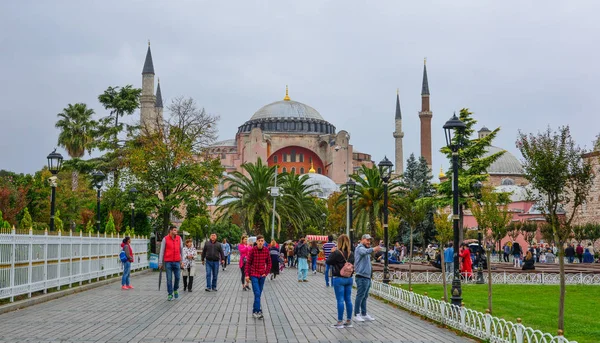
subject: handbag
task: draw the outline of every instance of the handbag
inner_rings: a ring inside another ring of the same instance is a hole
[[[344,256],[344,255],[340,250],[340,253],[344,259],[345,263],[341,270],[340,271],[340,276],[348,278],[351,277],[354,272],[354,265],[347,261],[347,260]]]

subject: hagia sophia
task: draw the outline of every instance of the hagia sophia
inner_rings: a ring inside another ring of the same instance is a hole
[[[241,171],[242,164],[256,162],[259,158],[267,162],[269,166],[277,165],[284,172],[309,175],[309,184],[315,185],[317,189],[314,194],[325,199],[347,181],[349,175],[355,172],[363,165],[371,168],[374,164],[370,154],[357,151],[351,143],[351,134],[343,129],[339,130],[314,108],[306,104],[292,99],[286,86],[285,95],[282,100],[270,103],[255,111],[246,122],[240,123],[235,137],[217,142],[208,147],[209,155],[219,159],[226,172]],[[503,150],[503,155],[490,166],[487,171],[490,176],[487,182],[499,191],[512,192],[513,203],[510,207],[514,215],[513,220],[534,220],[542,218],[542,214],[532,201],[527,200],[527,183],[521,162],[512,154],[499,147],[492,146],[488,148],[487,156]],[[149,44],[142,72],[142,87],[140,121],[142,126],[149,126],[163,115],[163,101],[159,81],[154,93],[154,66]],[[433,116],[430,106],[430,94],[426,62],[423,67],[423,76],[421,88],[420,135],[420,156],[424,157],[432,171],[431,121]],[[397,95],[394,116],[395,130],[392,134],[395,140],[395,152],[394,161],[396,174],[401,174],[404,169],[402,118],[399,95]],[[600,221],[600,192],[598,188],[599,182],[595,182],[590,202],[583,207],[579,216],[580,222],[593,221]],[[469,213],[465,215],[464,227],[470,227],[477,224]],[[587,154],[586,158],[594,158],[596,171],[598,164],[597,158],[600,152],[595,151]],[[483,126],[478,132],[478,137],[483,137],[492,131]],[[439,179],[445,179],[444,172],[440,170]],[[215,195],[224,188],[222,184],[215,191]]]

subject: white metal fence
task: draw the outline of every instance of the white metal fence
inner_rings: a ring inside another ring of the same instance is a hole
[[[555,273],[532,272],[524,273],[511,273],[503,272],[499,273],[493,272],[492,277],[493,284],[529,284],[558,285],[560,281],[559,274]],[[600,285],[600,274],[582,273],[565,274],[565,282],[569,285]],[[442,284],[442,272],[412,272],[412,283]],[[395,271],[390,273],[390,279],[394,283],[408,283],[408,272],[402,271]],[[475,283],[478,275],[475,271],[471,279],[463,278],[462,283]],[[379,281],[383,279],[383,272],[373,272],[373,279]],[[446,274],[446,281],[452,282],[452,274]],[[487,283],[488,277],[487,270],[483,274],[485,283]]]
[[[32,230],[27,234],[17,234],[13,228],[11,234],[0,233],[0,299],[10,298],[12,302],[15,296],[26,294],[31,297],[32,292],[42,291],[46,293],[48,289],[55,288],[94,279],[120,273],[122,266],[118,256],[121,250],[122,237],[107,237],[103,235],[74,234],[62,235],[59,231],[57,235],[48,235],[48,231],[41,234],[34,234]],[[135,259],[131,266],[132,270],[140,269],[148,266],[148,239],[132,237],[131,244]]]
[[[476,311],[463,307],[455,306],[443,301],[434,299],[379,282],[373,281],[370,293],[430,319],[467,334],[481,339],[491,343],[578,343],[574,341],[570,341],[562,336],[555,336],[524,326],[519,321],[515,323],[484,313]]]

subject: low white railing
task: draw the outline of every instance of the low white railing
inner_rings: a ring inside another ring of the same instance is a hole
[[[42,291],[46,293],[49,289],[63,286],[90,280],[117,274],[122,271],[122,265],[118,256],[121,250],[122,237],[115,237],[96,234],[92,235],[79,233],[75,235],[71,232],[63,236],[59,231],[57,235],[50,235],[46,232],[42,234],[35,234],[30,229],[29,234],[17,234],[14,229],[8,234],[0,233],[0,299],[10,298],[12,302],[15,296],[26,294],[31,297],[32,292]],[[131,266],[132,270],[148,267],[148,239],[132,237],[131,244],[134,254],[134,261]]]
[[[533,272],[522,273],[492,272],[492,282],[495,284],[531,284],[558,285],[560,282],[559,274],[555,273]],[[565,282],[569,285],[600,285],[600,274],[580,273],[570,273],[565,275]],[[412,272],[412,283],[438,284],[442,284],[442,272]],[[390,280],[395,283],[408,283],[408,277],[409,273],[405,271],[395,271],[390,273]],[[473,277],[469,279],[462,277],[462,283],[475,283],[477,279],[477,272],[473,272]],[[373,279],[379,281],[383,280],[383,272],[373,272]],[[452,274],[446,274],[446,281],[452,282]],[[487,284],[488,276],[487,271],[483,273],[485,283]]]
[[[464,307],[452,305],[446,302],[410,292],[378,281],[373,281],[370,289],[370,293],[423,316],[464,333],[493,343],[578,343],[574,341],[570,341],[560,335],[556,336],[522,325],[519,320],[515,323],[484,313],[472,310]]]

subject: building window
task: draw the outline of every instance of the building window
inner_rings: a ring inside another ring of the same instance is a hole
[[[305,170],[302,166],[300,169],[300,174],[304,174],[305,172]]]
[[[288,162],[287,154],[283,154],[282,157],[282,161],[284,162]]]
[[[295,150],[291,150],[291,162],[296,162],[296,154]]]
[[[298,157],[299,155],[299,162],[304,162],[304,158],[303,154],[299,154]]]
[[[282,169],[282,173],[286,173],[287,171],[286,167],[283,167]]]
[[[273,156],[273,161],[274,163],[278,163],[278,156],[276,155]]]
[[[291,174],[295,174],[295,170],[296,171],[294,166],[293,168],[292,166],[291,170]]]
[[[318,174],[322,174],[322,169],[319,167],[317,170]]]
[[[226,158],[226,154],[225,153],[221,153],[221,159],[225,159]]]
[[[313,161],[311,156],[309,156],[309,163],[312,163]]]

